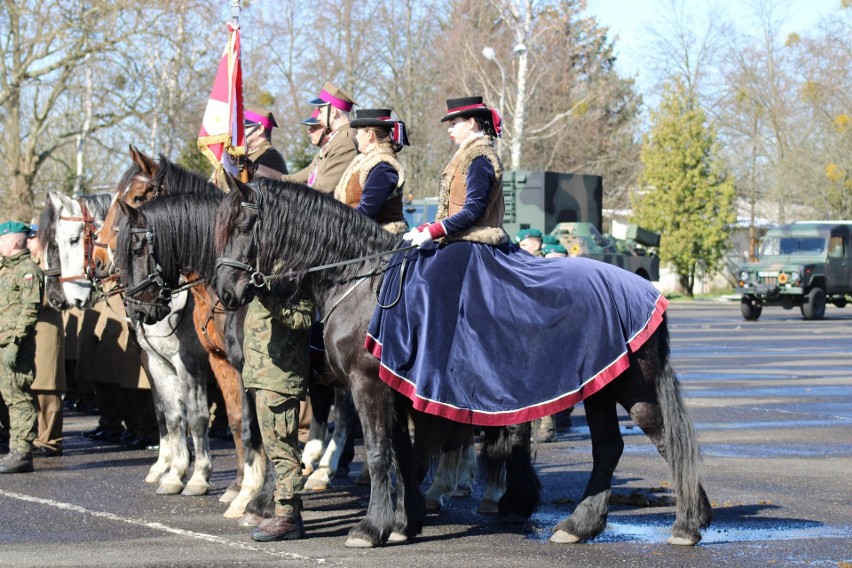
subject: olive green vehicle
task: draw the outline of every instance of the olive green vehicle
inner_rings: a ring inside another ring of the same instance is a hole
[[[600,176],[540,171],[504,171],[503,184],[505,207],[504,229],[513,237],[521,229],[536,228],[557,237],[571,256],[584,256],[618,266],[651,281],[659,280],[659,257],[656,253],[660,238],[658,234],[632,224],[613,223],[612,235],[605,235],[602,230],[603,220],[602,210],[603,184]]]
[[[758,320],[764,306],[780,306],[788,310],[798,306],[805,320],[823,319],[827,302],[843,308],[852,296],[852,243],[849,238],[852,233],[852,221],[804,221],[777,227],[769,230],[761,243],[757,261],[740,266],[737,272],[738,285],[735,291],[741,295],[741,313],[746,320]]]

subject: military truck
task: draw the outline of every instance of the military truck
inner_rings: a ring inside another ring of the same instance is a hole
[[[741,313],[746,320],[758,320],[764,306],[780,306],[788,310],[798,306],[805,320],[822,319],[828,302],[842,308],[846,306],[852,294],[852,221],[804,221],[779,226],[769,230],[761,242],[757,261],[745,264],[738,268],[736,293],[741,294]]]
[[[602,235],[602,178],[597,176],[540,171],[503,171],[503,186],[505,206],[504,228],[511,237],[522,229],[535,228],[556,235],[571,255],[588,257],[619,266],[652,281],[659,280],[659,259],[655,251],[659,244],[659,235],[633,225],[613,224],[613,236]],[[404,207],[404,213],[410,227],[434,220],[438,198],[408,199]]]
[[[652,281],[659,280],[659,258],[654,251],[659,245],[659,234],[645,230],[634,224],[619,224],[614,221],[612,235],[602,235],[593,224],[584,222],[572,222],[570,223],[558,223],[551,232],[567,250],[570,256],[584,256],[615,265]],[[623,235],[618,239],[615,235]]]
[[[585,256],[618,266],[652,281],[659,280],[659,258],[656,252],[661,236],[632,224],[620,224],[614,221],[611,235],[603,235],[602,195],[603,191],[602,178],[597,176],[540,171],[505,171],[502,179],[506,209],[503,228],[513,237],[521,229],[536,228],[556,236],[572,256]]]

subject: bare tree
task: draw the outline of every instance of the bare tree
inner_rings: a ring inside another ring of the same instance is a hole
[[[847,1],[838,11],[825,17],[816,35],[802,38],[797,35],[789,38],[787,43],[794,52],[793,65],[797,71],[799,100],[803,110],[799,115],[795,170],[803,187],[807,188],[802,200],[812,209],[814,216],[827,219],[835,218],[852,219],[852,111],[852,8],[852,2]]]
[[[140,26],[140,12],[114,1],[91,0],[87,2],[75,2],[26,0],[17,2],[5,0],[0,18],[0,28],[8,30],[2,37],[2,53],[0,57],[0,107],[5,135],[0,142],[0,154],[11,169],[8,186],[4,188],[2,203],[11,216],[29,219],[34,204],[36,176],[46,161],[60,149],[89,133],[112,126],[124,118],[108,106],[101,106],[95,101],[90,121],[86,123],[85,114],[63,112],[78,91],[77,86],[85,75],[84,64],[113,49],[119,39]]]

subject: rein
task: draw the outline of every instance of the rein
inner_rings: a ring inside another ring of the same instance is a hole
[[[216,263],[216,270],[221,266],[227,266],[248,272],[251,284],[258,288],[263,287],[270,281],[276,279],[289,279],[296,276],[359,263],[418,248],[417,244],[399,248],[404,241],[400,239],[396,246],[391,250],[371,254],[352,259],[319,265],[298,271],[290,270],[280,275],[265,275],[260,271],[259,262],[259,250],[256,251],[255,266],[236,260],[225,257],[218,257]],[[355,282],[342,294],[335,300],[319,323],[324,325],[335,309],[363,282],[385,271],[376,269],[367,274],[355,277]],[[260,237],[262,195],[256,187],[250,186],[256,197],[256,203],[244,201],[240,203],[240,207],[256,209],[257,213],[257,219],[252,234],[252,244],[255,249],[259,249]],[[388,305],[378,304],[380,308],[387,309],[396,305],[402,297],[403,280],[400,278],[400,286],[397,297]],[[402,267],[403,275],[409,260],[406,254]]]
[[[241,269],[250,273],[250,279],[253,285],[257,287],[263,287],[268,280],[283,279],[288,279],[301,274],[306,274],[343,266],[359,263],[364,261],[382,257],[400,252],[405,252],[417,248],[416,244],[402,248],[396,248],[388,251],[384,251],[348,260],[325,264],[298,271],[290,270],[285,273],[277,275],[265,275],[256,268],[246,263],[223,257],[219,257],[216,263],[216,267],[225,266]],[[374,273],[360,278],[366,278],[375,275]]]

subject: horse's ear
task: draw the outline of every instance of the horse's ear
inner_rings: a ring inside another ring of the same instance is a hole
[[[224,178],[228,189],[228,193],[237,192],[242,196],[243,200],[249,200],[251,193],[249,186],[243,183],[228,172],[224,172]]]
[[[48,195],[53,206],[56,211],[63,209],[69,210],[73,208],[74,201],[68,196],[62,193],[54,191],[50,191]]]
[[[155,162],[132,145],[130,145],[129,148],[132,160],[139,166],[143,173],[149,177],[153,177],[156,173],[157,169]]]
[[[135,225],[138,221],[141,216],[140,212],[123,201],[119,200],[118,203],[121,211],[124,215],[129,221],[130,225]]]

